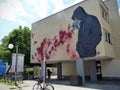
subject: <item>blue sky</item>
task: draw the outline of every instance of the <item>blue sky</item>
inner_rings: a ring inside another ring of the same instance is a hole
[[[81,1],[84,1],[82,0],[0,0],[0,42],[4,37],[5,36],[6,36],[14,29],[19,27],[19,25],[24,26],[26,26],[30,28],[31,30],[31,24],[41,19],[46,17],[63,9],[77,3]],[[120,10],[120,0],[118,0],[119,4],[119,12]],[[1,45],[1,41],[0,43]]]

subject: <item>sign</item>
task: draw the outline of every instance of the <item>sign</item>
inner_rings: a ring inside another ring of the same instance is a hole
[[[23,72],[24,70],[23,71],[24,65],[24,56],[26,55],[22,54],[18,54],[17,59],[16,61],[16,54],[14,52],[12,55],[12,65],[11,69],[12,67],[12,72],[15,72],[16,62],[17,60],[17,72]]]

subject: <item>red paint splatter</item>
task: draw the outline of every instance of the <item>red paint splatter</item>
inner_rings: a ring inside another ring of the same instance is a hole
[[[74,59],[78,58],[77,57],[76,53],[74,52],[72,52],[71,58]]]
[[[63,45],[65,41],[64,40],[65,34],[66,36],[66,31],[62,30],[60,30],[59,35],[59,41],[60,39],[59,44],[62,44]]]
[[[54,42],[54,46],[55,50],[59,45],[59,42],[56,36],[55,35]]]
[[[51,54],[56,52],[58,47],[62,44],[62,46],[65,42],[66,43],[68,44],[64,47],[66,47],[66,52],[70,55],[71,59],[75,59],[77,56],[76,51],[71,48],[70,44],[71,42],[70,41],[72,38],[71,25],[69,24],[67,28],[67,32],[66,30],[60,30],[59,33],[59,37],[58,39],[56,35],[54,38],[55,39],[44,38],[42,42],[41,43],[40,47],[38,49],[38,56],[40,57],[37,58],[38,62],[40,62],[44,60],[44,52],[43,51],[45,47],[47,51],[46,52],[46,58],[45,56],[46,60],[49,60],[51,56],[52,55],[54,54]],[[38,43],[36,41],[33,43]],[[34,55],[37,57],[37,54]]]
[[[51,54],[51,51],[49,51],[49,54]]]
[[[98,50],[96,53],[96,56],[99,56],[100,54],[100,52]]]
[[[52,43],[50,39],[48,38],[47,42],[48,46],[49,47]]]
[[[47,41],[45,40],[48,38],[43,39],[43,40],[39,49],[39,52],[38,52],[40,56],[42,61],[44,60],[44,49],[46,46]]]
[[[66,51],[67,51],[68,54],[70,51],[70,44],[68,44],[67,47]]]

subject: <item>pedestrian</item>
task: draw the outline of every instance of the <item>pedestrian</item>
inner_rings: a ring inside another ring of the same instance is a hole
[[[50,69],[47,69],[48,77],[49,80],[51,77],[52,71],[51,73]]]
[[[101,30],[101,26],[96,16],[88,14],[89,13],[86,13],[84,9],[80,6],[76,8],[73,13],[72,18],[74,21],[73,25],[72,26],[72,30],[71,30],[74,34],[74,30],[78,30],[78,40],[76,45],[76,49],[80,57],[80,58],[91,57],[96,56],[96,47],[99,43],[101,40],[101,34],[102,36]]]

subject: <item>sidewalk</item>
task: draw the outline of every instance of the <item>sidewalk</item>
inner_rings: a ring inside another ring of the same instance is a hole
[[[55,89],[56,90],[120,90],[120,84],[116,84],[113,82],[109,84],[108,82],[106,85],[106,81],[104,84],[104,82],[100,83],[93,83],[89,82],[91,83],[87,82],[85,85],[81,86],[71,86],[70,87],[69,82],[65,81],[66,82],[62,81],[53,81],[53,85]],[[24,83],[20,85],[18,85],[22,88],[20,89],[18,87],[14,86],[8,86],[4,84],[0,84],[0,90],[28,90],[32,90],[33,85],[37,82],[36,81],[30,80],[26,80],[22,82]]]
[[[9,87],[7,85],[0,83],[0,90],[9,90]]]
[[[96,90],[98,89],[87,88],[83,87],[71,86],[67,85],[53,84],[53,85],[55,89],[53,90]],[[9,86],[9,89],[7,90],[32,90],[33,85],[37,82],[36,81],[28,80],[26,81],[22,82],[24,83],[20,85],[18,85],[22,88],[20,89],[15,86]],[[3,90],[5,90],[4,88]],[[63,81],[63,83],[64,83],[64,82]],[[0,88],[0,90],[1,90],[1,89]]]
[[[16,86],[8,86],[9,88],[9,90],[32,90],[33,85],[37,82],[36,81],[30,80],[24,80],[22,84],[18,85],[20,88],[20,89]]]

